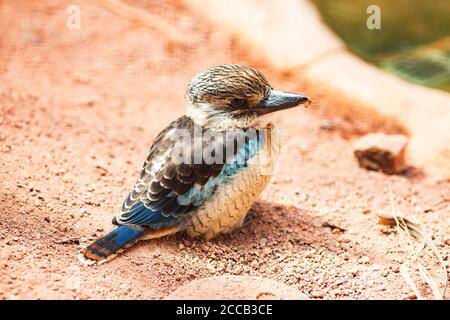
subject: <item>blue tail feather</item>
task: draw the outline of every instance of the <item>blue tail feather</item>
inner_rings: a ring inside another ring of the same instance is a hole
[[[144,230],[142,227],[135,225],[123,225],[110,232],[104,236],[99,238],[83,250],[82,253],[86,259],[97,261],[101,261],[106,259],[111,258],[130,246],[137,242],[144,234]]]

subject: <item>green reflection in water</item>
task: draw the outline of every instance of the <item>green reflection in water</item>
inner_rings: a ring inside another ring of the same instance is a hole
[[[370,62],[411,82],[450,91],[450,0],[435,0],[431,1],[421,0],[312,0],[321,13],[325,21],[346,43],[350,50]],[[369,16],[366,12],[368,5],[378,5],[381,10],[381,30],[369,30],[366,25],[366,21]]]

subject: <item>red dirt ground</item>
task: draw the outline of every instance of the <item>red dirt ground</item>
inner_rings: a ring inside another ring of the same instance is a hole
[[[431,234],[447,265],[450,252],[450,183],[446,181],[430,182],[418,168],[403,176],[389,176],[360,169],[352,155],[352,141],[357,135],[375,130],[397,132],[402,130],[391,122],[367,113],[347,99],[294,75],[278,72],[225,31],[216,30],[176,0],[166,2],[126,1],[134,6],[163,17],[188,41],[183,44],[166,41],[161,30],[147,28],[118,16],[91,1],[80,0],[82,23],[81,31],[66,29],[68,1],[30,1],[0,2],[0,299],[40,298],[88,299],[131,298],[160,299],[189,281],[213,275],[258,275],[286,283],[313,298],[401,299],[414,297],[399,272],[399,265],[409,259],[395,230],[377,224],[377,214],[390,212],[388,186],[392,188],[398,205],[408,218],[420,224]],[[186,85],[192,75],[209,66],[229,62],[251,65],[262,70],[275,88],[306,93],[316,102],[311,110],[295,109],[274,115],[274,119],[286,140],[278,173],[252,210],[252,222],[242,230],[205,242],[178,235],[140,244],[107,264],[91,267],[81,266],[76,258],[79,244],[110,229],[110,223],[134,181],[155,135],[169,122],[184,113]],[[438,263],[426,253],[420,259],[432,274],[439,275]],[[431,291],[422,285],[422,294],[431,298]]]

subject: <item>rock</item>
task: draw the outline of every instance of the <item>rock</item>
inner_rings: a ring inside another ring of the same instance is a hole
[[[313,297],[321,299],[324,298],[325,294],[326,293],[322,290],[318,291],[313,291],[311,294]]]
[[[267,278],[250,276],[236,276],[226,275],[224,276],[217,276],[209,277],[192,281],[180,287],[168,295],[165,299],[170,300],[183,300],[187,299],[200,300],[256,300],[282,300],[286,299],[297,300],[305,300],[309,298],[297,289]]]
[[[259,269],[259,262],[257,260],[253,260],[250,264],[251,267],[255,269]]]
[[[360,258],[358,262],[362,264],[368,264],[370,262],[370,258],[366,256],[362,256],[364,257]]]
[[[341,50],[344,46],[342,41],[333,34],[328,28],[324,27],[314,6],[310,1],[284,0],[282,6],[273,1],[262,2],[257,0],[240,1],[236,0],[223,1],[191,0],[186,0],[190,7],[206,17],[210,18],[213,23],[237,35],[243,41],[250,45],[266,59],[279,69],[286,70],[296,70],[299,66],[311,64],[316,58]],[[291,30],[288,26],[295,26],[296,30],[309,30],[295,37],[290,36]],[[270,34],[271,45],[267,46],[266,34]],[[282,24],[278,23],[283,20]]]
[[[400,173],[406,169],[407,165],[405,159],[405,152],[408,142],[408,138],[403,135],[389,135],[382,133],[373,133],[365,136],[356,141],[354,145],[354,154],[358,161],[360,166],[367,169],[381,171],[388,174],[393,174]]]
[[[413,293],[406,295],[402,298],[405,299],[409,300],[413,300],[417,299],[417,296]]]
[[[387,277],[389,275],[390,271],[389,269],[384,269],[386,270],[383,270],[381,274],[383,277]]]
[[[98,96],[92,95],[80,95],[75,98],[76,102],[76,104],[82,107],[91,107],[95,106],[98,102],[99,100]]]
[[[339,128],[339,122],[335,120],[326,120],[321,122],[319,128],[322,130],[333,131]]]

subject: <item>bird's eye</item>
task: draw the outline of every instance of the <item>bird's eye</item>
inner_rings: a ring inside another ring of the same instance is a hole
[[[245,105],[245,100],[243,99],[237,98],[233,98],[230,102],[232,106],[239,107],[241,107]]]

